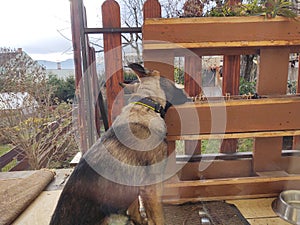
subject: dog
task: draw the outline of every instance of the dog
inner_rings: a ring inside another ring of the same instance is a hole
[[[125,215],[129,211],[129,218],[122,223],[130,225],[132,220],[135,224],[165,225],[162,203],[160,199],[161,185],[164,178],[164,170],[167,160],[166,125],[164,119],[165,113],[170,106],[184,104],[188,99],[186,94],[183,90],[176,87],[175,83],[161,76],[157,70],[149,70],[138,64],[132,63],[127,66],[132,69],[140,80],[138,88],[120,114],[115,120],[112,125],[101,137],[83,156],[68,180],[61,194],[51,219],[50,225],[98,225],[108,224],[110,215]],[[142,198],[146,214],[146,220],[139,215],[138,195]]]

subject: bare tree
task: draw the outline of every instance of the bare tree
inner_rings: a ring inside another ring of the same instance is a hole
[[[145,0],[119,0],[120,4],[122,8],[121,12],[122,20],[122,24],[128,27],[141,27],[143,24],[143,7]],[[185,0],[165,0],[160,2],[162,7],[162,16],[167,18],[180,16],[182,7]],[[122,34],[123,42],[124,47],[130,46],[134,51],[136,55],[135,61],[142,61],[141,50],[142,35],[137,33],[131,34]],[[126,56],[126,51],[125,54]]]
[[[0,135],[5,136],[13,145],[17,147],[24,156],[24,159],[28,161],[31,169],[39,169],[43,167],[50,167],[51,165],[60,166],[57,163],[64,161],[78,151],[74,137],[72,122],[71,104],[55,104],[52,98],[52,87],[50,86],[46,76],[45,70],[34,61],[25,53],[21,51],[17,52],[0,50],[0,58],[3,59],[1,63],[0,77],[2,85],[0,91]]]

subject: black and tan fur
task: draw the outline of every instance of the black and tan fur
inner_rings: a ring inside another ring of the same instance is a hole
[[[167,145],[165,140],[166,132],[166,126],[164,120],[159,114],[148,107],[134,103],[139,99],[147,97],[165,107],[185,103],[188,99],[182,90],[175,87],[174,83],[161,77],[158,71],[149,71],[137,64],[131,64],[128,66],[135,71],[140,80],[140,84],[136,92],[131,99],[129,104],[123,108],[121,113],[116,119],[108,131],[102,135],[102,136],[82,158],[67,182],[61,195],[51,221],[49,225],[90,225],[107,224],[107,218],[112,214],[124,214],[132,204],[130,211],[130,218],[135,224],[164,225],[164,217],[161,202],[159,198],[160,186],[163,176],[165,161],[167,154]],[[147,222],[143,221],[137,212],[137,198],[139,194],[142,198],[147,216]]]

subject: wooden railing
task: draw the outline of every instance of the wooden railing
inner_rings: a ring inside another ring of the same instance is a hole
[[[166,116],[170,153],[174,151],[176,140],[195,141],[200,141],[204,139],[221,139],[254,138],[254,148],[250,158],[239,158],[236,149],[218,149],[222,156],[227,154],[229,158],[211,158],[200,155],[201,160],[194,160],[198,156],[186,156],[186,163],[181,160],[176,162],[176,167],[182,167],[179,173],[179,180],[174,180],[166,185],[166,201],[203,198],[232,198],[250,196],[273,196],[283,189],[300,187],[300,180],[299,154],[285,155],[282,150],[282,141],[284,136],[298,136],[300,132],[300,121],[298,114],[300,107],[300,95],[286,96],[289,60],[289,53],[300,52],[300,29],[298,20],[279,17],[269,20],[262,17],[201,18],[153,19],[146,19],[143,27],[144,59],[151,61],[148,65],[167,74],[169,79],[174,79],[172,69],[162,65],[162,62],[171,62],[175,56],[185,57],[189,59],[192,55],[200,61],[202,56],[221,55],[238,56],[248,54],[258,54],[260,58],[256,92],[260,95],[260,99],[226,98],[217,100],[211,99],[187,104],[170,109]],[[223,90],[230,86],[236,86],[236,77],[230,75],[239,68],[239,61],[234,60],[223,65],[227,74],[223,78]],[[213,112],[223,109],[226,119],[226,127],[222,126],[213,128],[213,124],[223,122],[221,118],[213,118]],[[210,164],[205,170],[201,171],[201,162]],[[226,193],[219,196],[221,189],[226,189]],[[188,152],[198,151],[198,149],[192,149]],[[229,96],[237,93],[229,92]],[[155,63],[154,59],[162,60]],[[186,74],[190,79],[193,75]],[[187,67],[188,71],[194,71]],[[249,188],[249,183],[253,183]]]
[[[15,147],[0,157],[0,171],[3,171],[4,167],[5,168],[10,171],[16,171],[25,170],[29,168],[29,166],[24,154],[18,147]],[[9,168],[8,166],[9,164]]]
[[[201,94],[201,60],[202,56],[220,55],[225,56],[223,80],[223,94],[237,95],[236,91],[239,81],[239,55],[258,54],[260,58],[256,92],[263,98],[258,99],[224,98],[219,101],[211,100],[186,104],[169,110],[166,116],[166,121],[168,129],[168,145],[170,156],[170,168],[181,168],[173,178],[166,182],[164,197],[165,201],[184,201],[205,198],[216,199],[265,196],[274,196],[284,189],[300,187],[300,169],[299,144],[300,120],[298,115],[300,110],[300,95],[286,96],[288,72],[289,54],[300,52],[300,28],[298,20],[279,17],[269,20],[263,17],[199,18],[161,19],[161,8],[158,0],[147,0],[144,5],[143,46],[144,63],[147,68],[158,70],[169,79],[174,80],[174,57],[185,57],[185,90],[192,96]],[[106,68],[108,83],[108,91],[109,119],[111,123],[123,105],[114,98],[121,92],[118,82],[122,82],[121,70],[120,66],[122,57],[120,39],[122,33],[105,33],[104,38]],[[242,154],[230,145],[217,149],[220,153],[212,158],[201,155],[201,140],[215,138],[228,139],[245,138],[247,137],[255,138],[253,152]],[[106,0],[102,7],[104,18],[103,26],[107,29],[115,29],[120,28],[120,8],[115,0]],[[219,122],[212,119],[212,110],[222,109],[226,114],[226,119],[224,129],[217,129],[212,131],[212,124]],[[295,143],[294,150],[289,153],[282,151],[282,140],[284,136],[294,136]],[[185,156],[181,156],[176,161],[175,144],[177,140],[185,140]],[[207,163],[206,169],[200,170],[201,163]],[[75,59],[80,63],[81,59],[75,55]],[[112,65],[111,60],[118,61]]]

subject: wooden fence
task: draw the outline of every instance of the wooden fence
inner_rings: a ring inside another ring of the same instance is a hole
[[[213,99],[205,98],[202,102],[189,103],[169,110],[166,117],[168,132],[169,153],[175,157],[170,162],[170,168],[179,168],[178,176],[166,182],[165,187],[164,200],[177,202],[204,198],[217,199],[248,197],[274,196],[284,189],[300,187],[300,164],[299,150],[300,120],[298,115],[300,110],[300,97],[296,95],[287,95],[287,85],[289,54],[300,52],[300,27],[298,21],[280,17],[268,20],[263,17],[201,18],[188,18],[166,19],[161,18],[161,7],[158,0],[147,0],[144,5],[143,46],[144,63],[147,68],[158,70],[170,79],[174,81],[174,57],[185,57],[185,89],[190,96],[200,95],[203,91],[201,85],[201,57],[211,55],[224,55],[223,76],[223,94],[232,97],[228,99]],[[123,81],[121,39],[120,7],[115,0],[107,0],[102,4],[103,29],[92,29],[93,32],[104,33],[105,68],[107,80],[107,97],[109,122],[111,123],[123,107],[122,94],[118,83]],[[86,73],[88,83],[94,76],[81,66],[81,60],[89,59],[92,51],[85,51],[83,45],[88,46],[88,34],[92,31],[81,24],[80,29],[75,26],[78,22],[76,16],[83,15],[77,8],[83,7],[81,0],[72,0],[73,36],[77,84],[81,74]],[[256,90],[261,99],[243,99],[238,93],[240,74],[240,55],[258,54],[260,58]],[[201,139],[225,139],[217,155],[201,155]],[[253,153],[237,153],[237,138],[255,138]],[[213,124],[219,123],[218,116],[213,118],[213,112],[225,110],[226,118],[225,127],[212,130]],[[284,136],[294,136],[294,151],[282,151],[282,141]],[[177,140],[185,141],[185,155],[176,157],[174,153]],[[81,127],[88,127],[94,124],[93,120],[80,119]],[[83,152],[93,141],[87,141]],[[97,101],[93,98],[92,103],[94,110]],[[81,108],[82,118],[86,117],[82,107]],[[297,91],[300,92],[299,78]],[[88,95],[93,97],[94,90]],[[206,164],[205,170],[200,167]],[[87,133],[83,131],[82,138]],[[77,47],[81,45],[81,52]]]
[[[29,169],[29,165],[24,154],[21,150],[16,147],[15,147],[0,157],[0,172],[5,168],[10,171],[17,171]]]

